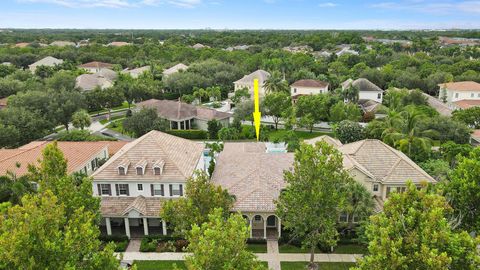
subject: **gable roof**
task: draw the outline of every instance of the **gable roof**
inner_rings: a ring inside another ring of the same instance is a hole
[[[169,100],[164,100],[150,99],[136,104],[137,108],[141,108],[143,107],[156,109],[158,115],[162,118],[170,120],[184,120],[194,118],[205,120],[209,121],[213,119],[219,120],[228,118],[232,116],[232,114],[218,111],[214,109],[198,106],[196,106],[179,101]]]
[[[290,86],[295,87],[318,87],[323,88],[328,86],[329,84],[328,82],[318,81],[320,80],[307,79],[303,79],[295,82]]]
[[[42,59],[35,62],[29,65],[29,67],[36,66],[54,66],[63,63],[63,61],[62,59],[58,59],[54,57],[50,56],[49,56],[42,58]]]
[[[112,85],[117,76],[116,72],[113,71],[109,69],[102,69],[102,70],[96,73],[92,74],[85,74],[79,75],[76,79],[76,87],[80,88],[83,90],[88,91],[92,90],[97,87],[102,87],[100,88],[108,87]]]
[[[77,67],[84,68],[98,68],[96,69],[105,68],[112,68],[113,66],[113,64],[102,62],[97,61],[93,61],[91,62],[85,63],[81,65],[80,65]]]
[[[158,217],[163,203],[164,202],[171,199],[162,198],[156,197],[147,197],[141,196],[135,197],[102,197],[100,204],[100,209],[102,216],[107,217],[122,217],[127,216],[130,211],[133,210],[139,212],[140,216],[153,217]]]
[[[12,171],[18,176],[24,175],[28,172],[27,168],[27,164],[38,165],[38,160],[42,158],[42,152],[45,147],[52,142],[44,141],[34,141],[30,143],[15,149],[0,149],[0,175],[4,175],[8,171]],[[108,149],[110,153],[116,148],[109,149],[110,141],[88,142],[66,142],[62,141],[57,143],[58,147],[62,151],[67,162],[67,172],[72,173],[82,169],[85,163],[91,160],[95,156],[105,149]],[[17,162],[21,164],[20,168],[15,167]]]
[[[139,75],[150,70],[150,66],[147,65],[147,66],[140,67],[132,69],[126,69],[121,72],[124,73]]]
[[[480,106],[480,99],[475,100],[471,100],[463,99],[465,100],[461,100],[453,102],[455,106],[461,109],[466,109],[474,107],[476,107]]]
[[[135,180],[156,181],[156,182],[177,180],[183,181],[192,175],[202,155],[204,147],[202,143],[195,142],[154,130],[127,144],[92,175],[96,181],[107,180],[124,181]],[[159,161],[160,159],[165,163],[162,175],[155,175],[152,169],[152,165]],[[148,161],[147,162],[144,175],[137,175],[134,166],[139,162],[144,160]],[[127,168],[127,175],[118,175],[118,166],[124,163],[128,163],[133,168]]]
[[[330,137],[331,136],[326,135],[322,135],[311,139],[304,140],[304,142],[308,144],[314,145],[317,143],[315,142],[323,141],[334,147],[339,147],[343,145],[338,139]]]
[[[258,79],[259,81],[259,85],[261,86],[271,75],[270,73],[264,70],[259,69],[245,76],[239,80],[238,80],[233,83],[249,84],[253,84],[254,79]]]
[[[351,86],[358,88],[360,92],[369,91],[379,92],[383,92],[385,90],[383,90],[379,87],[367,79],[363,78],[360,78],[355,80],[349,79],[347,80],[341,84],[343,89],[345,89]]]
[[[479,83],[472,81],[463,81],[459,82],[452,82],[440,84],[437,85],[441,88],[445,88],[449,90],[460,91],[480,91],[480,83]]]
[[[163,75],[170,75],[179,72],[181,70],[187,70],[188,68],[188,66],[182,63],[179,63],[163,71]]]
[[[293,153],[265,153],[265,143],[224,143],[224,149],[219,155],[216,163],[215,170],[212,176],[212,181],[217,184],[228,190],[228,192],[236,197],[233,211],[252,212],[272,212],[276,209],[274,201],[279,198],[280,192],[286,185],[283,179],[284,170],[290,170],[294,161]]]

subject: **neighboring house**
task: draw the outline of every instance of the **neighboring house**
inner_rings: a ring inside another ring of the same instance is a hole
[[[62,59],[58,59],[54,57],[50,56],[48,56],[38,61],[33,63],[30,65],[29,66],[30,72],[31,70],[33,74],[35,72],[37,67],[41,66],[45,66],[54,67],[63,63],[63,61]]]
[[[76,46],[76,43],[69,41],[55,41],[51,43],[50,42],[50,46],[64,47],[67,46]]]
[[[454,109],[466,109],[471,107],[480,106],[480,83],[472,81],[463,81],[461,82],[454,82],[439,84],[439,99],[441,100],[445,99],[447,104]]]
[[[300,46],[292,46],[284,47],[283,50],[288,52],[295,53],[308,53],[313,51],[312,47],[311,47],[307,45],[302,45]]]
[[[117,76],[116,72],[112,70],[106,68],[94,74],[84,74],[80,75],[76,78],[76,82],[75,86],[80,89],[84,91],[90,91],[96,88],[96,87],[100,87],[101,89],[105,89],[113,86]]]
[[[179,198],[184,196],[184,190],[187,179],[193,175],[195,170],[205,170],[204,143],[198,143],[157,131],[152,131],[127,144],[92,175],[93,181],[93,195],[101,198],[101,230],[107,234],[125,234],[129,237],[153,234],[167,234],[166,221],[160,220],[159,216],[162,204],[166,200]]]
[[[275,202],[286,185],[284,178],[284,171],[293,169],[294,153],[267,152],[266,143],[243,143],[224,143],[224,149],[218,156],[212,179],[214,183],[220,185],[236,198],[232,212],[240,211],[251,225],[250,237],[257,238],[280,237],[281,229],[281,220],[275,215],[276,207]],[[326,136],[305,141],[312,144],[320,140],[324,140],[340,151],[343,155],[343,166],[355,180],[365,186],[371,193],[376,203],[375,210],[380,212],[383,208],[383,204],[391,192],[404,192],[408,180],[419,186],[424,181],[436,184],[436,181],[400,151],[394,149],[378,140],[364,140],[344,145],[336,139]],[[357,217],[349,217],[341,214],[338,221],[345,222],[351,218],[355,223]]]
[[[1,99],[0,100],[0,110],[5,108],[7,107],[7,103],[8,97],[6,97]]]
[[[341,85],[343,90],[347,89],[351,87],[356,87],[359,91],[359,100],[371,100],[375,101],[379,103],[382,103],[383,99],[383,94],[384,90],[383,90],[379,87],[371,82],[367,79],[363,78],[360,78],[356,80],[349,79],[342,83]]]
[[[345,47],[340,50],[341,51],[336,52],[337,57],[338,56],[341,56],[346,54],[359,55],[359,53],[357,51],[349,49],[351,48],[349,47]]]
[[[14,46],[14,47],[19,48],[24,48],[30,45],[30,43],[22,42],[18,43],[17,42]]]
[[[299,80],[295,82],[290,86],[291,92],[292,101],[295,103],[299,96],[312,95],[323,94],[328,93],[329,89],[329,84],[330,83],[317,80],[309,79],[302,79],[304,80]]]
[[[236,50],[246,50],[250,48],[250,45],[236,45],[238,46],[229,47],[224,50],[229,51],[231,51],[229,52]]]
[[[127,74],[128,74],[133,78],[137,78],[142,74],[148,71],[150,71],[150,66],[145,66],[141,67],[132,69],[126,69],[122,71],[122,73]]]
[[[195,45],[191,46],[192,48],[197,49],[210,48],[209,46],[201,44],[202,43],[196,43]]]
[[[65,142],[61,141],[56,143],[67,161],[67,173],[82,172],[89,175],[99,167],[98,164],[99,160],[108,158],[119,150],[127,142],[115,141],[83,142]],[[0,149],[0,175],[5,175],[9,171],[19,177],[28,173],[28,164],[37,165],[42,156],[43,149],[52,142],[44,141],[34,141],[30,143],[15,149]],[[16,166],[20,163],[20,167]]]
[[[96,61],[94,61],[92,62],[86,63],[78,66],[78,68],[83,69],[89,72],[90,73],[96,73],[104,69],[111,69],[113,68],[113,64]]]
[[[476,129],[476,131],[475,129],[471,135],[470,143],[474,146],[480,146],[480,129]]]
[[[447,104],[440,100],[436,98],[425,93],[421,93],[427,98],[427,101],[430,107],[434,108],[440,115],[449,117],[452,115],[452,111],[453,111]]]
[[[117,47],[119,47],[131,45],[133,44],[126,42],[111,42],[112,43],[109,43],[105,46]]]
[[[234,82],[234,90],[236,91],[242,89],[247,88],[252,97],[253,97],[254,89],[253,90],[254,79],[258,79],[259,85],[259,94],[260,96],[264,96],[266,92],[264,86],[265,81],[272,75],[268,72],[263,70],[257,70],[248,75],[246,75],[242,78],[241,79]]]
[[[136,110],[143,108],[153,108],[156,110],[159,117],[170,121],[170,128],[173,129],[183,130],[194,129],[208,130],[208,121],[215,119],[218,120],[225,128],[229,125],[232,114],[218,111],[214,109],[198,106],[196,106],[179,101],[150,99],[136,104]]]
[[[179,63],[169,68],[164,70],[162,74],[163,74],[164,78],[165,77],[169,76],[180,71],[184,71],[188,69],[188,66],[182,63]]]

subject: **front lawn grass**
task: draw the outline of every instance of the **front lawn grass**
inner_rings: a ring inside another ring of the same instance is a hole
[[[109,122],[117,121],[121,121],[121,120],[125,119],[125,115],[117,115],[112,117],[108,120],[109,119],[103,119],[99,121],[101,124],[105,124]]]
[[[136,265],[138,270],[170,270],[174,269],[174,265],[176,265],[178,269],[187,269],[185,265],[184,261],[134,261],[134,265]]]
[[[279,252],[282,253],[310,253],[310,250],[308,249],[303,249],[300,247],[288,244],[280,244],[279,247]],[[323,253],[317,248],[316,248],[315,253]]]
[[[318,263],[319,265],[319,269],[326,270],[347,270],[351,267],[355,266],[355,263],[337,262],[321,262],[323,263]],[[308,263],[306,262],[281,262],[281,269],[284,270],[302,270],[307,269],[306,267]]]
[[[308,131],[294,131],[298,138],[301,140],[309,139],[317,137],[323,135],[328,135],[333,137],[333,133],[324,132],[320,132],[314,131],[311,133]],[[283,141],[288,132],[288,130],[280,129],[278,130],[273,130],[269,131],[269,140],[270,142],[277,141]]]
[[[247,244],[247,250],[248,250],[254,253],[267,253],[267,248],[266,244],[254,243],[249,243],[251,244]]]
[[[335,247],[333,252],[331,253],[340,254],[365,254],[367,251],[367,247],[363,245],[355,244],[339,244],[339,245]],[[286,244],[282,244],[280,245],[279,246],[279,252],[282,253],[310,253],[310,250],[299,247],[292,245]],[[316,253],[326,253],[321,251],[321,250],[317,248],[315,252]]]

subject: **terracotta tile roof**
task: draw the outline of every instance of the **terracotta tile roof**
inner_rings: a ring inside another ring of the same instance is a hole
[[[28,172],[27,167],[28,164],[37,165],[40,158],[41,160],[43,149],[52,142],[42,141],[35,141],[16,149],[0,149],[0,175],[4,175],[8,171],[12,171],[18,176],[24,175]],[[93,157],[101,154],[104,149],[107,149],[110,142],[102,142],[58,142],[58,147],[63,153],[67,161],[67,169],[68,173],[72,173],[82,169],[86,162],[90,161]],[[17,163],[21,164],[20,168],[15,167]]]
[[[317,80],[307,79],[302,79],[304,80],[299,80],[295,82],[290,86],[295,87],[319,87],[323,88],[328,86],[330,84],[327,82],[325,82]]]
[[[78,67],[83,68],[112,68],[113,66],[113,64],[102,62],[96,61],[92,61],[78,66]]]
[[[141,216],[154,217],[158,217],[161,209],[162,203],[169,199],[160,198],[156,198],[150,197],[146,198],[142,196],[136,197],[101,197],[100,209],[102,216],[107,217],[122,217],[128,215],[129,212],[133,210],[139,212]]]
[[[463,81],[459,82],[452,82],[440,84],[437,85],[442,89],[443,88],[449,89],[447,90],[462,91],[480,91],[480,83],[479,83],[472,81]]]
[[[278,197],[281,191],[286,185],[283,179],[284,170],[289,170],[293,163],[293,153],[265,153],[265,143],[225,143],[224,149],[219,155],[214,173],[212,177],[213,182],[220,185],[228,190],[228,192],[236,197],[236,201],[234,207],[234,211],[251,212],[271,212],[275,211],[275,206],[274,202]]]
[[[108,150],[110,158],[111,157],[117,153],[120,149],[128,143],[127,141],[106,141],[105,142],[108,146]]]
[[[112,42],[106,45],[109,46],[120,47],[123,46],[132,45],[131,43],[125,42]]]
[[[160,117],[165,119],[172,120],[183,120],[195,118],[204,120],[208,121],[214,119],[220,120],[232,117],[232,114],[218,111],[214,109],[198,106],[193,105],[178,101],[168,100],[163,100],[151,99],[141,102],[137,103],[137,108],[154,108],[157,112]]]
[[[22,42],[18,43],[17,43],[13,46],[19,48],[24,48],[30,45],[30,43]]]
[[[7,105],[7,101],[8,97],[7,97],[0,99],[0,109],[2,107],[6,107]]]
[[[480,106],[480,99],[478,100],[461,100],[453,102],[455,105],[457,107],[461,109],[468,109],[468,108]]]
[[[204,144],[195,142],[171,135],[158,131],[152,131],[133,141],[127,144],[123,147],[101,167],[93,173],[92,177],[98,181],[106,180],[127,181],[167,181],[178,180],[183,181],[192,175],[203,154]],[[165,163],[162,175],[155,175],[152,169],[152,165],[162,159]],[[135,165],[144,158],[147,162],[144,175],[137,175]],[[126,175],[119,175],[118,170],[118,166],[126,162],[127,171]]]
[[[471,136],[475,138],[479,138],[480,140],[480,129],[475,129],[477,130],[474,130]]]

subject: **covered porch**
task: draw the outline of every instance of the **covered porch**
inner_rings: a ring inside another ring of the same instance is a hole
[[[250,229],[250,238],[255,239],[278,239],[281,235],[281,219],[275,215],[266,213],[260,214],[250,213],[252,214],[244,214],[242,215],[246,221]]]
[[[167,226],[166,222],[162,220],[157,217],[140,217],[136,218],[128,217],[102,217],[100,225],[100,229],[102,234],[109,235],[125,235],[129,238],[141,238],[148,235],[158,234],[167,235],[168,233]]]

